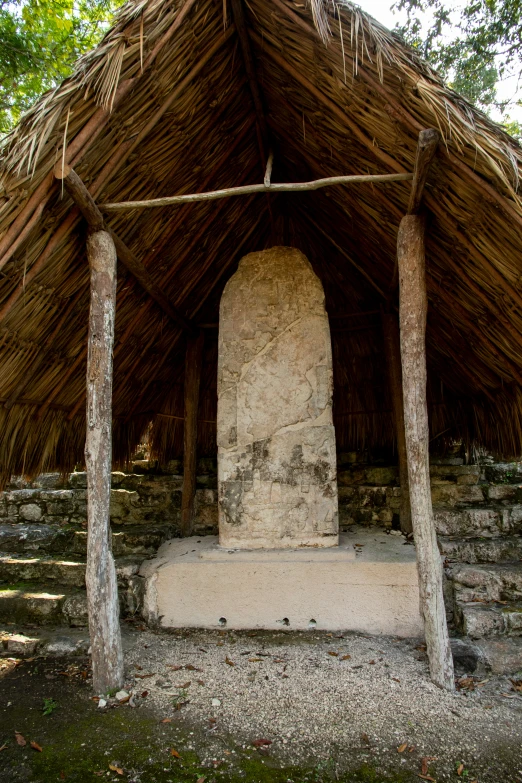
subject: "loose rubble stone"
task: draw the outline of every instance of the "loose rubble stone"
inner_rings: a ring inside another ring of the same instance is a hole
[[[7,644],[7,649],[10,654],[22,657],[33,655],[36,651],[40,640],[37,638],[32,638],[19,634],[15,634],[8,639]]]

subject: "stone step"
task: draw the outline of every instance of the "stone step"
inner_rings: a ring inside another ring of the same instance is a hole
[[[64,625],[74,627],[83,627],[87,625],[87,599],[85,590],[72,586],[63,587],[55,582],[37,583],[18,582],[7,585],[0,585],[0,622],[19,625],[28,624],[39,625]],[[122,569],[118,568],[118,585],[121,616],[134,616],[139,614],[143,605],[144,579],[136,573],[122,575]]]
[[[503,601],[516,602],[522,602],[522,562],[514,563],[479,565],[458,564],[447,569],[447,576],[452,581],[456,601],[468,603],[479,601],[490,601],[499,602]]]
[[[58,557],[54,558],[47,556],[42,557],[7,554],[0,554],[0,583],[14,584],[18,583],[50,581],[58,583],[60,587],[85,587],[85,562]]]
[[[491,538],[451,538],[439,535],[439,547],[441,552],[447,560],[468,563],[498,563],[522,560],[522,536],[514,536]]]
[[[454,508],[434,506],[434,516],[437,532],[440,536],[464,538],[483,538],[505,536],[516,536],[522,532],[522,505],[495,508],[484,506],[485,507]]]
[[[0,553],[0,583],[12,584],[34,582],[57,582],[60,587],[76,587],[83,588],[85,584],[85,561],[77,558],[73,560],[65,557],[33,556],[16,555]],[[116,560],[116,570],[120,587],[126,587],[130,579],[138,573],[143,557],[139,556],[120,558]]]
[[[58,526],[37,523],[33,524],[0,524],[0,552],[17,553],[34,552],[54,554],[70,553],[81,556],[86,554],[87,530],[66,526]],[[173,525],[155,526],[151,527],[133,526],[112,529],[112,549],[116,557],[136,554],[143,555],[153,555],[164,541],[176,535]]]
[[[82,626],[87,625],[87,608],[85,591],[72,588],[67,590],[56,589],[56,585],[40,584],[27,584],[19,583],[0,590],[0,622],[20,624]]]
[[[471,603],[456,601],[454,615],[455,626],[457,630],[472,639],[478,639],[502,636],[522,636],[522,602],[504,603]]]

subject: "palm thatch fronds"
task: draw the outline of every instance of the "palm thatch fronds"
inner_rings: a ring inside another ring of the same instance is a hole
[[[208,190],[262,181],[265,162],[259,115],[231,10],[219,0],[128,1],[99,47],[79,60],[73,75],[35,104],[1,146],[0,178],[0,477],[54,467],[66,470],[83,458],[88,279],[84,222],[52,174],[56,162],[71,163],[99,204]],[[275,153],[273,181],[296,181],[340,174],[412,172],[419,130],[435,126],[443,136],[426,190],[430,423],[434,445],[457,437],[505,455],[522,453],[522,331],[521,250],[522,204],[518,193],[521,149],[502,129],[445,86],[418,54],[354,5],[323,0],[249,0],[243,4],[267,132]],[[379,312],[393,289],[397,229],[408,202],[409,182],[374,186],[342,187],[302,194],[263,195],[151,210],[108,213],[107,222],[141,261],[173,305],[196,324],[208,325],[200,415],[200,451],[209,455],[215,451],[216,325],[220,292],[244,253],[275,244],[292,244],[304,250],[324,284],[333,332],[335,367],[335,419],[339,449],[394,449]],[[119,274],[114,379],[114,461],[125,462],[152,422],[152,446],[160,459],[178,456],[182,449],[184,334],[122,267]]]

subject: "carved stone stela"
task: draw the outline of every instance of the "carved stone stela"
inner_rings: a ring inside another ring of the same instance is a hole
[[[338,510],[335,435],[332,419],[332,361],[330,333],[322,286],[305,256],[295,248],[276,247],[245,256],[224,290],[220,305],[217,426],[219,498],[219,539],[222,546],[247,549],[310,546],[334,546],[338,544]]]

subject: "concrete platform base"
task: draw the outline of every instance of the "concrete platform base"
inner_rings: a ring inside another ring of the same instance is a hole
[[[352,630],[384,635],[417,636],[424,634],[419,609],[418,582],[414,546],[406,545],[403,537],[360,529],[341,535],[339,547],[323,549],[235,550],[219,548],[216,536],[167,541],[159,550],[156,559],[143,563],[140,573],[146,580],[145,614],[148,621],[166,628],[188,627],[246,629],[295,629]]]

